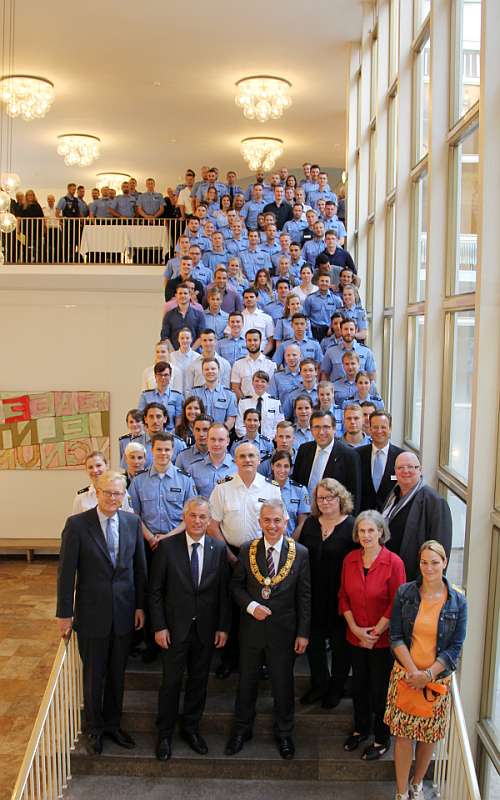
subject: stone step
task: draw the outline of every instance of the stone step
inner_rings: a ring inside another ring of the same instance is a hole
[[[125,679],[125,688],[132,690],[158,690],[161,680],[161,670],[159,661],[155,662],[151,665],[143,665],[134,661],[126,670]],[[227,678],[223,680],[216,678],[212,671],[209,676],[208,689],[209,692],[228,692],[234,695],[237,686],[238,678],[238,673],[233,673]],[[295,689],[298,696],[303,694],[310,688],[310,679],[308,674],[299,674],[295,673]],[[270,681],[261,681],[260,686],[261,690],[270,692]]]
[[[352,705],[350,700],[344,699],[337,708],[330,710],[322,709],[319,704],[305,707],[296,703],[296,727],[299,732],[307,731],[310,735],[331,734],[332,732],[348,734],[352,726]],[[132,733],[136,731],[145,732],[153,732],[158,700],[158,691],[134,690],[126,690],[124,700],[124,710],[122,720],[123,728]],[[233,717],[235,694],[227,691],[212,691],[208,693],[203,722],[204,728],[214,733],[229,734]],[[269,691],[263,691],[262,681],[257,702],[257,715],[255,723],[255,733],[270,733],[272,729],[272,716],[273,700]],[[182,697],[180,706],[182,709]]]
[[[99,756],[88,756],[83,742],[79,742],[71,759],[73,775],[136,776],[146,778],[188,778],[192,779],[318,781],[393,781],[394,769],[391,751],[377,762],[366,762],[360,759],[360,750],[348,754],[342,748],[343,736],[326,735],[313,739],[306,733],[298,732],[295,738],[297,750],[295,758],[289,761],[281,759],[272,736],[257,736],[245,745],[244,749],[236,756],[228,757],[223,754],[226,737],[202,728],[209,748],[209,754],[205,756],[196,755],[178,736],[174,737],[172,759],[166,763],[159,762],[154,756],[155,736],[151,733],[138,733],[134,736],[138,746],[133,750],[124,750],[105,738],[103,755]]]
[[[239,780],[227,781],[216,779],[209,781],[194,778],[189,780],[163,777],[154,778],[93,776],[89,775],[78,775],[72,779],[64,793],[65,800],[100,800],[104,797],[111,798],[119,797],[123,800],[165,800],[165,798],[179,798],[186,800],[231,800],[236,797],[240,800],[387,800],[394,797],[394,783],[387,781],[313,781],[299,780],[292,782],[277,780]],[[435,796],[430,792],[425,795],[428,800]],[[169,765],[165,765],[164,773],[169,769]]]

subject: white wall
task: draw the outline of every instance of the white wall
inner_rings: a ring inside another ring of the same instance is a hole
[[[50,268],[51,275],[42,275],[42,269],[13,268],[0,271],[0,390],[101,390],[110,392],[110,417],[112,466],[118,466],[117,437],[126,431],[124,418],[128,409],[136,405],[139,394],[142,369],[151,362],[154,345],[159,337],[162,309],[161,268],[94,268],[90,275],[81,268]],[[88,483],[84,470],[0,471],[0,537],[30,536],[47,537],[58,535],[70,510],[75,491]]]

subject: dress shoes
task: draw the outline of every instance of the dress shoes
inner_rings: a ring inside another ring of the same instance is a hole
[[[129,734],[121,729],[119,728],[113,731],[105,731],[106,735],[119,746],[128,749],[132,749],[136,746],[135,742]]]
[[[293,758],[295,753],[295,746],[292,737],[278,737],[277,740],[278,748],[280,756],[284,759],[289,760]]]
[[[156,758],[161,761],[168,761],[171,757],[172,752],[171,749],[171,742],[169,738],[165,737],[166,738],[159,738],[157,742],[156,751]]]
[[[322,707],[326,709],[332,709],[338,706],[343,696],[343,691],[335,688],[330,688],[323,697],[322,703]]]
[[[320,689],[314,688],[310,688],[300,699],[300,705],[311,705],[317,702],[323,698],[323,693]]]
[[[225,755],[231,756],[236,754],[242,750],[245,742],[249,741],[252,737],[252,733],[248,732],[243,734],[235,734],[231,735],[227,742],[225,749]]]
[[[208,752],[208,747],[205,740],[198,732],[194,732],[188,731],[181,729],[179,732],[180,737],[186,742],[193,751],[201,755],[206,755]]]
[[[101,755],[103,750],[103,738],[102,734],[87,734],[87,745],[88,751],[90,755]]]

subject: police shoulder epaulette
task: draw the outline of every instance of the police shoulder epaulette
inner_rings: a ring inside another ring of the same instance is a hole
[[[132,438],[132,435],[129,433],[122,435],[119,437],[119,441],[121,441],[128,438]]]
[[[79,495],[88,492],[90,488],[90,486],[87,486],[77,491],[78,496]]]
[[[175,467],[177,471],[178,472],[190,478],[192,476],[187,471],[180,467]]]
[[[148,472],[148,469],[146,468],[142,468],[144,469],[139,470],[134,477],[136,477],[141,474]]]
[[[271,442],[272,440],[264,435],[262,434],[260,434],[262,440],[267,442]]]
[[[269,460],[271,458],[272,454],[273,453],[266,453],[261,459],[261,464],[265,461]]]
[[[289,483],[294,486],[301,487],[302,487],[302,484],[292,479],[289,479]]]
[[[279,487],[279,483],[275,480],[271,478],[267,477],[265,478],[266,482],[267,482],[271,484]]]
[[[232,480],[234,476],[233,475],[230,475],[226,476],[217,480],[216,483],[218,484],[222,484],[224,483]]]
[[[252,399],[252,396],[250,395],[248,395],[243,398],[241,399]]]

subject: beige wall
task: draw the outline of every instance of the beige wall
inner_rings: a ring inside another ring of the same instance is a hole
[[[110,392],[111,455],[113,467],[118,465],[117,437],[126,431],[124,419],[127,410],[135,405],[139,396],[142,371],[152,360],[153,347],[159,336],[162,305],[160,268],[94,268],[89,275],[82,267],[50,268],[51,275],[43,275],[44,268],[14,268],[2,269],[0,276],[0,389],[33,391],[52,390],[101,390]],[[75,490],[88,484],[84,471],[0,471],[0,537],[30,536],[43,537],[58,535],[70,510]],[[71,283],[79,288],[68,289]]]

